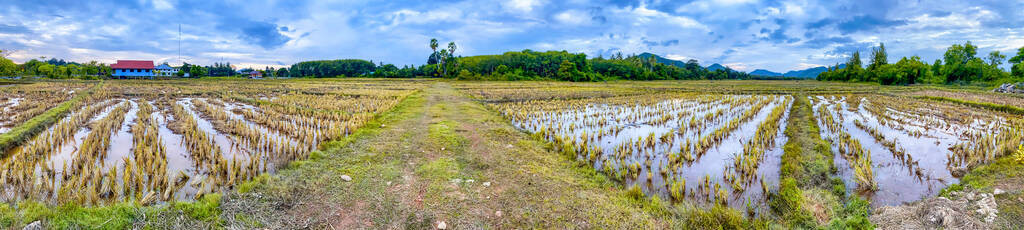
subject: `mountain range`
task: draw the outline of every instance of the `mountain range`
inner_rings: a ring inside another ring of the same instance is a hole
[[[827,67],[815,67],[801,70],[792,70],[784,73],[780,73],[762,69],[757,69],[749,73],[751,75],[771,77],[782,77],[805,78],[812,79],[817,77],[821,73],[827,71]],[[664,58],[658,55],[645,52],[637,56],[645,59],[654,56],[658,63],[685,68],[685,62],[683,61],[675,60]],[[729,68],[718,63],[715,63],[704,68],[710,71],[723,70]],[[838,68],[845,68],[845,64],[841,64]]]
[[[792,70],[785,73],[780,73],[766,70],[762,69],[757,69],[749,73],[752,75],[764,76],[775,77],[783,77],[806,78],[815,78],[821,73],[827,71],[827,67],[818,66],[820,67],[816,67],[800,70]],[[838,68],[845,68],[845,64],[841,64]]]

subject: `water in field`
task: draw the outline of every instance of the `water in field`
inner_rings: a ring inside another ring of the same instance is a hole
[[[0,98],[0,114],[5,114],[15,107],[19,105],[25,98]],[[13,126],[10,120],[14,117],[0,117],[0,134],[8,132]]]
[[[782,148],[786,140],[783,131],[791,100],[786,96],[758,96],[732,95],[677,98],[645,103],[624,102],[604,103],[599,101],[571,102],[559,104],[531,105],[527,103],[514,103],[506,112],[506,116],[512,117],[517,127],[533,132],[548,132],[551,139],[559,138],[572,143],[580,143],[601,153],[577,155],[579,160],[588,161],[599,171],[631,174],[636,176],[623,176],[627,186],[637,185],[647,193],[673,199],[671,186],[676,185],[685,188],[685,198],[710,202],[716,200],[738,208],[750,203],[759,207],[767,196],[763,192],[777,187]],[[774,121],[778,126],[766,138],[771,143],[756,159],[756,166],[744,169],[736,167],[744,154],[744,145],[751,141],[760,125]],[[699,147],[697,143],[704,138],[717,135],[719,140]],[[777,107],[781,113],[773,120],[768,119]],[[692,160],[678,160],[686,151]],[[676,200],[681,198],[677,189]],[[631,166],[637,170],[631,173]],[[716,194],[719,189],[723,194]],[[728,197],[715,198],[724,195]]]
[[[897,205],[936,195],[944,188],[960,180],[953,174],[958,165],[950,161],[951,147],[969,141],[963,134],[973,132],[997,132],[1002,119],[991,115],[985,116],[971,116],[961,121],[935,115],[951,113],[923,107],[911,110],[903,110],[891,104],[897,98],[871,97],[818,96],[810,98],[814,103],[815,112],[820,126],[825,127],[821,111],[826,111],[832,115],[844,131],[859,142],[865,150],[870,152],[874,177],[877,187],[877,191],[867,191],[858,188],[858,184],[854,179],[854,170],[849,160],[837,153],[834,160],[840,176],[846,184],[849,191],[858,193],[869,198],[873,206]],[[838,134],[829,132],[827,128],[822,128],[822,137],[833,142],[833,149],[838,141]],[[922,112],[928,109],[938,113]],[[903,100],[902,105],[911,104]]]

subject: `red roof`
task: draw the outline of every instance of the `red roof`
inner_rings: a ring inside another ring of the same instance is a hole
[[[154,69],[154,61],[128,60],[116,60],[118,62],[109,66],[113,69]]]

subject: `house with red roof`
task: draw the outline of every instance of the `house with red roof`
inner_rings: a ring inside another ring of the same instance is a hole
[[[154,61],[132,60],[118,60],[115,64],[109,65],[113,71],[112,76],[120,79],[123,78],[154,78]]]

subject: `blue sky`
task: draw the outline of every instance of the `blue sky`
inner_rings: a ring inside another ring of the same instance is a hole
[[[282,66],[305,60],[355,58],[399,64],[423,64],[430,52],[428,40],[436,37],[443,43],[454,40],[458,45],[457,55],[497,54],[513,50],[563,50],[586,53],[590,56],[650,52],[677,60],[696,59],[704,65],[719,63],[747,72],[760,68],[779,72],[841,62],[854,50],[867,51],[879,42],[886,42],[891,63],[903,56],[918,55],[930,62],[940,58],[945,48],[954,43],[971,41],[980,47],[979,57],[995,50],[1008,54],[1024,45],[1024,0],[982,1],[880,1],[876,0],[800,1],[716,0],[676,1],[519,0],[505,1],[431,1],[409,0],[377,1],[324,1],[256,0],[234,1],[196,0],[87,1],[69,0],[4,0],[0,12],[0,49],[15,50],[9,57],[18,63],[43,56],[78,61],[96,60],[109,63],[117,59],[148,59],[178,63],[178,24],[182,25],[181,50],[184,61],[203,65],[222,60],[241,66]]]

